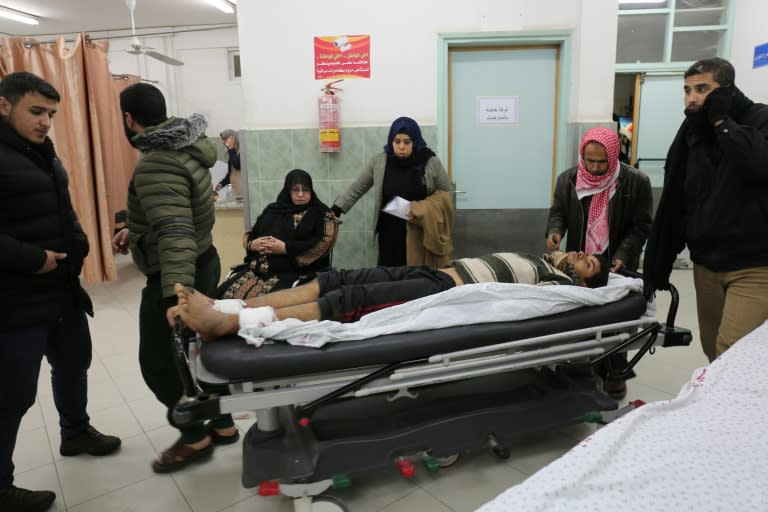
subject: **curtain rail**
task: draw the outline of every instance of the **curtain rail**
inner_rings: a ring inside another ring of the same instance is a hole
[[[111,75],[114,80],[128,80],[132,77],[131,76],[124,74],[113,74]],[[145,82],[155,84],[159,84],[160,82],[156,80],[153,80],[140,77],[136,77],[142,82]]]
[[[237,28],[237,25],[222,25],[220,26],[212,26],[203,28],[191,29],[185,29],[169,31],[120,35],[97,37],[92,37],[86,34],[86,42],[98,40],[124,39],[126,38],[150,36],[169,35],[191,32],[209,31],[232,28]],[[25,41],[24,46],[29,48],[34,46],[54,43],[58,40],[51,40],[49,41]],[[73,39],[65,39],[65,42],[73,42]]]

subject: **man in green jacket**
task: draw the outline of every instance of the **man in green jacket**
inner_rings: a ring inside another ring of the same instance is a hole
[[[224,444],[235,442],[239,435],[230,415],[219,417],[207,426],[195,424],[181,428],[174,424],[171,411],[182,396],[183,388],[175,367],[167,311],[177,303],[173,287],[177,281],[214,293],[220,276],[220,260],[212,241],[212,229],[215,219],[212,183],[209,168],[216,162],[216,150],[203,134],[208,124],[202,115],[194,114],[187,118],[167,117],[164,97],[160,89],[145,83],[137,83],[125,89],[120,96],[125,132],[131,144],[142,152],[128,189],[127,227],[119,232],[113,240],[113,248],[122,253],[131,252],[133,260],[147,278],[140,305],[140,331],[139,362],[144,380],[157,397],[168,409],[168,421],[181,431],[181,437],[151,465],[156,473],[166,473],[180,469],[191,462],[206,459],[211,455],[214,443]]]

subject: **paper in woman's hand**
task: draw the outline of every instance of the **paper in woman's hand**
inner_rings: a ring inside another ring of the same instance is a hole
[[[411,202],[399,196],[396,196],[386,204],[382,210],[384,212],[406,220],[408,220],[408,214],[410,210]]]

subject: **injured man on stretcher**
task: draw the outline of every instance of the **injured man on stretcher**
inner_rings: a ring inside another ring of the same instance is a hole
[[[424,267],[381,267],[353,270],[330,270],[317,273],[315,279],[297,287],[243,300],[236,299],[214,300],[193,289],[176,284],[178,305],[169,311],[169,323],[174,324],[176,315],[180,317],[186,326],[196,331],[204,341],[210,341],[220,337],[238,333],[241,310],[248,308],[251,316],[266,324],[290,318],[306,321],[315,320],[335,320],[341,322],[353,322],[372,312],[438,293],[465,284],[496,282],[503,283],[520,283],[533,285],[564,284],[597,288],[605,285],[608,279],[609,263],[603,256],[574,251],[568,252],[553,251],[540,257],[519,253],[496,253],[474,258],[464,258],[453,261],[449,267],[440,269]]]

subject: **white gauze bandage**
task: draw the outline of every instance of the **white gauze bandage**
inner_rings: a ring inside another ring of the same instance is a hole
[[[240,299],[221,299],[219,300],[214,300],[212,308],[217,311],[228,314],[237,314],[246,307],[245,302]]]
[[[259,329],[277,320],[273,308],[269,306],[264,307],[250,308],[242,309],[239,313],[239,326],[238,335],[244,339],[250,345],[256,348],[260,347],[266,339],[260,335]]]
[[[239,313],[239,326],[241,330],[253,327],[259,327],[273,322],[277,320],[272,307],[268,306],[252,308],[244,308]]]

